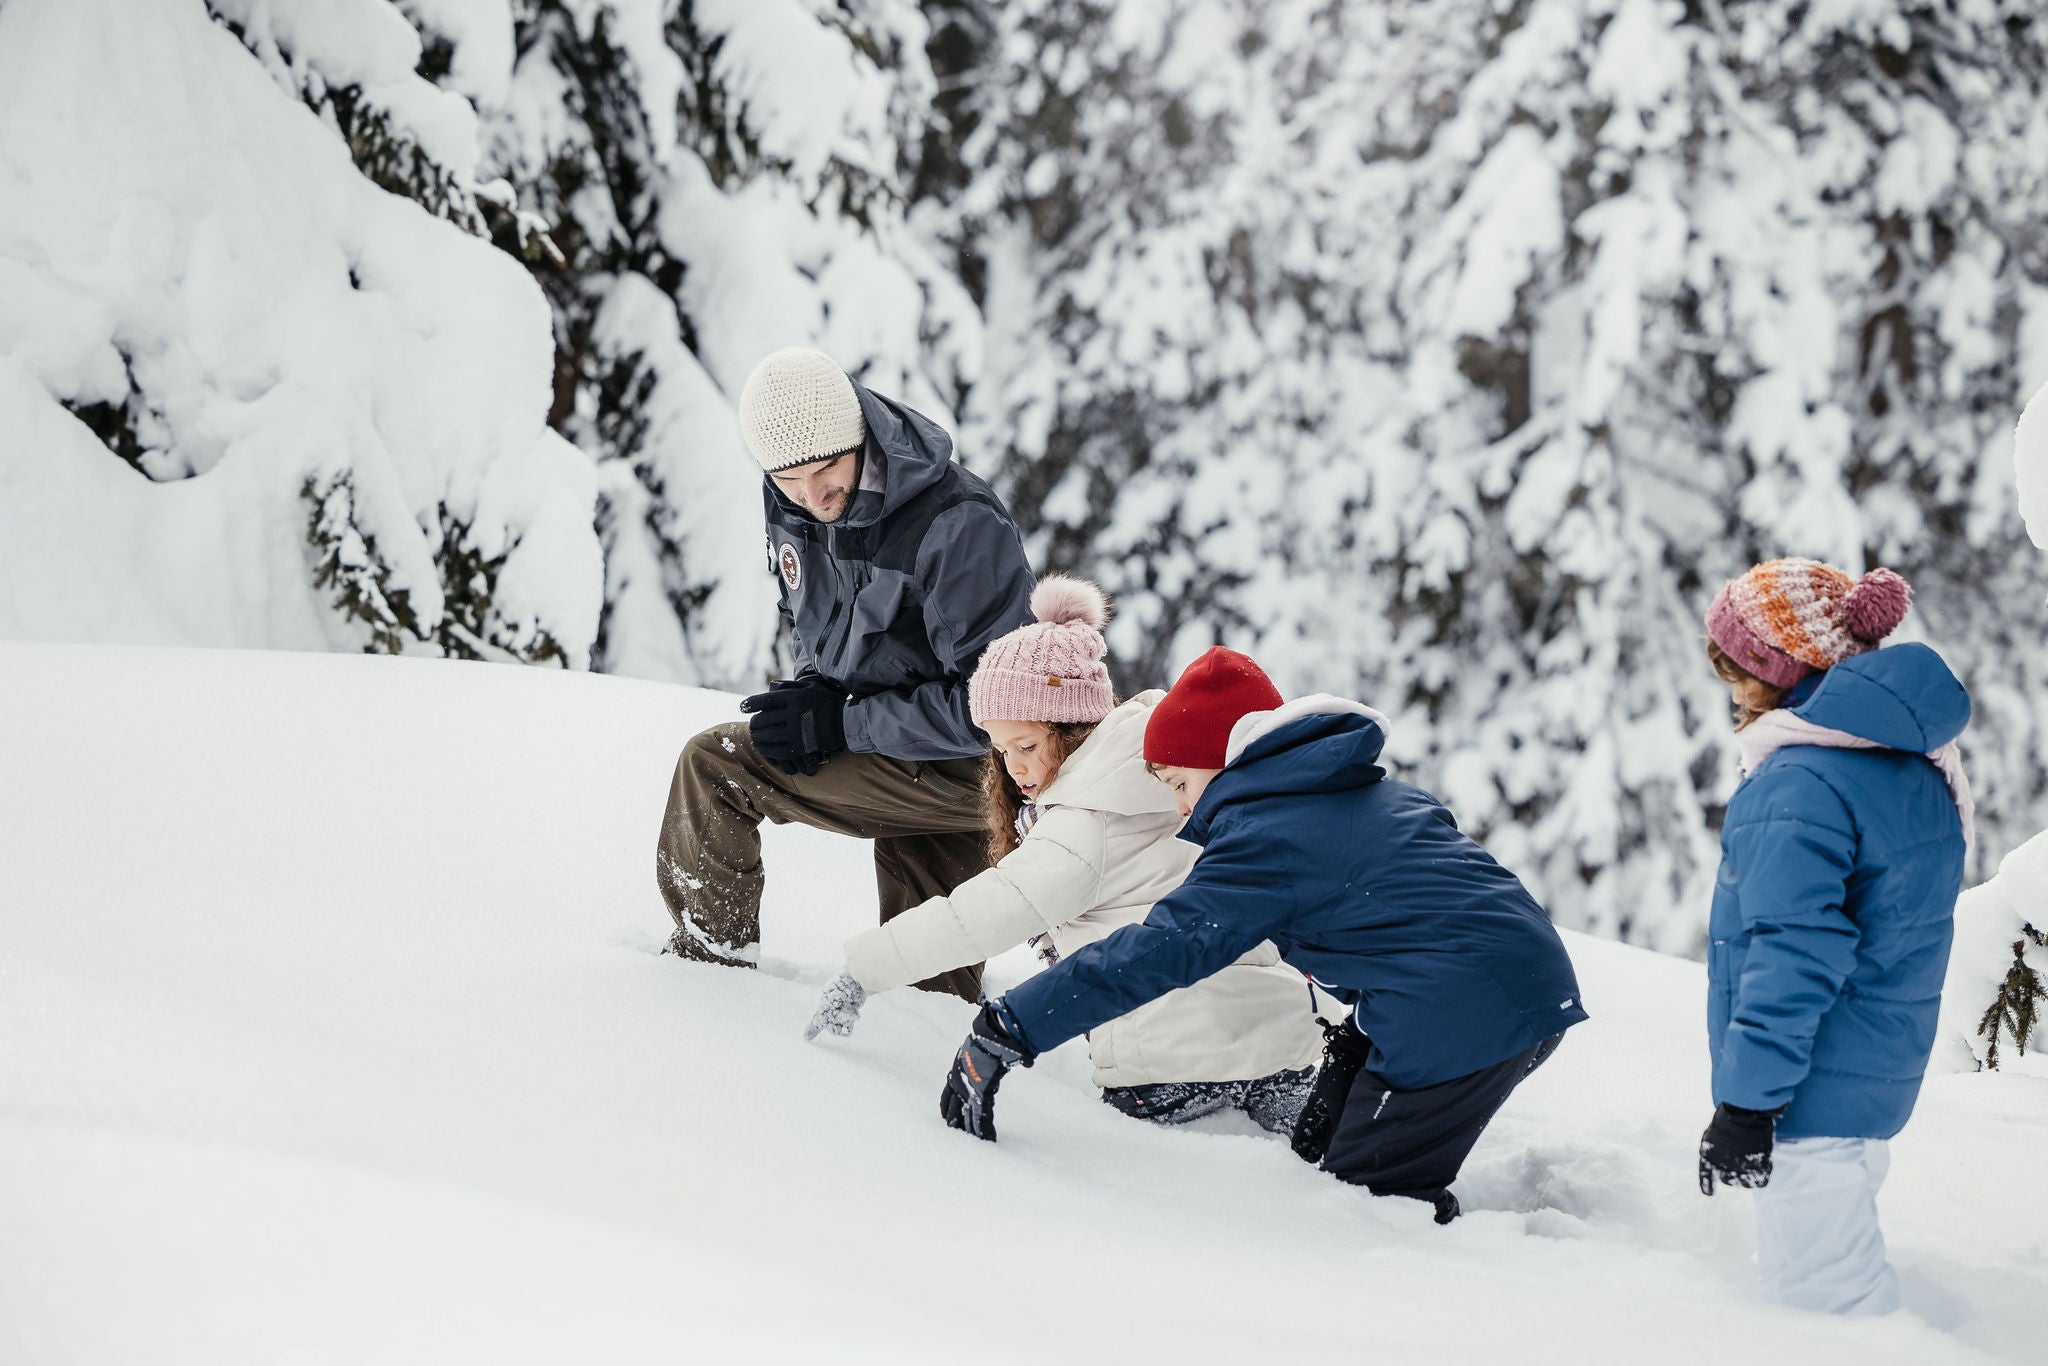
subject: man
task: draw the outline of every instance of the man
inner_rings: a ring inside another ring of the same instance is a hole
[[[739,412],[745,442],[764,470],[768,557],[780,580],[781,609],[790,623],[798,673],[741,703],[752,721],[719,725],[692,738],[679,759],[658,844],[657,880],[676,926],[669,951],[701,961],[751,967],[757,962],[763,873],[758,826],[766,818],[873,840],[882,921],[952,889],[987,866],[979,762],[988,742],[969,717],[967,679],[988,643],[1028,621],[1032,580],[1018,531],[985,482],[952,461],[949,436],[923,416],[852,381],[831,358],[815,350],[790,347],[762,360],[743,387]],[[917,984],[978,999],[980,963]]]

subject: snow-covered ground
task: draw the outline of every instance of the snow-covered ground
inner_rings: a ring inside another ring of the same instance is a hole
[[[853,1038],[808,1045],[799,1034],[843,937],[873,914],[863,847],[803,830],[771,830],[764,972],[749,975],[657,956],[667,928],[650,867],[673,756],[689,733],[734,711],[724,695],[548,670],[379,658],[0,643],[0,1362],[297,1362],[538,1360],[1075,1361],[1190,1360],[1947,1362],[2030,1357],[2048,1284],[2048,1200],[2037,1174],[2048,1078],[2019,1072],[1936,1076],[1896,1153],[1882,1208],[1909,1309],[1886,1321],[1833,1321],[1760,1306],[1747,1291],[1748,1200],[1697,1194],[1691,1152],[1707,1112],[1699,966],[1571,936],[1593,1018],[1500,1115],[1458,1187],[1469,1216],[1440,1230],[1420,1204],[1376,1200],[1315,1173],[1244,1123],[1156,1131],[1099,1105],[1072,1046],[1005,1084],[996,1147],[944,1129],[935,1097],[970,1008],[914,992],[876,999]],[[1016,953],[991,969],[997,986],[1030,969]]]

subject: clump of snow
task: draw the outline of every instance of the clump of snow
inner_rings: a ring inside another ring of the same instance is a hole
[[[2025,961],[2048,981],[2048,950],[2024,940],[2023,925],[2048,934],[2048,832],[2005,855],[1994,878],[1963,893],[1955,913],[1955,936],[1943,998],[1939,1061],[1959,1070],[1971,1070],[1987,1061],[1987,1041],[1978,1028],[2012,965],[2015,945],[2022,945]],[[2001,1070],[2048,1077],[2048,1027],[2043,1028],[2024,1055],[2007,1033],[2000,1037],[1998,1065]]]
[[[860,63],[838,32],[818,22],[817,6],[800,0],[695,0],[694,16],[707,32],[724,36],[717,57],[717,74],[735,102],[735,112],[760,134],[764,156],[787,160],[799,182],[813,182],[834,158],[882,172],[889,168],[869,164],[873,150],[885,145],[889,87],[874,68]]]
[[[591,522],[595,491],[590,462],[545,426],[554,357],[548,305],[513,259],[362,179],[341,142],[195,1],[137,6],[114,0],[13,0],[0,18],[0,480],[0,580],[44,587],[0,597],[0,636],[359,649],[364,637],[313,584],[306,490],[349,480],[357,551],[374,549],[426,632],[444,621],[443,528],[468,526],[467,552],[502,563],[491,605],[506,639],[551,635],[574,664],[587,659],[601,605],[602,565]],[[409,76],[419,39],[388,5],[302,6],[243,0],[220,8],[258,30],[321,50],[327,70],[416,87],[422,98],[468,105]],[[65,406],[128,405],[142,449],[131,469],[66,411]],[[439,153],[474,161],[474,131],[450,127]]]
[[[633,445],[598,466],[610,524],[606,565],[610,609],[604,670],[636,677],[673,679],[758,677],[772,645],[776,621],[772,576],[765,571],[759,466],[746,452],[732,405],[681,339],[674,301],[644,276],[629,273],[592,283],[601,300],[590,332],[593,351],[612,364],[634,364],[647,387],[639,408],[642,424]],[[674,604],[696,587],[700,601],[687,618],[679,617]],[[679,580],[685,566],[702,576],[701,587]]]
[[[2014,454],[2015,475],[2020,506],[2031,538],[2037,547],[2048,549],[2048,384],[2044,384],[2025,407],[2017,427]]]
[[[657,163],[667,158],[676,141],[676,110],[687,80],[681,60],[664,38],[664,24],[672,5],[660,0],[604,0],[602,6],[578,6],[581,25],[587,29],[601,18],[607,23],[608,36],[624,53],[633,70],[632,87],[638,94],[653,155]],[[788,0],[770,0],[785,5]]]
[[[800,1036],[846,937],[876,914],[869,846],[797,827],[767,827],[763,964],[749,973],[658,955],[671,927],[654,885],[651,843],[678,750],[693,731],[737,715],[732,696],[596,676],[407,659],[0,643],[0,865],[7,873],[0,974],[0,1361],[106,1362],[831,1360],[1012,1362],[1328,1360],[1332,1328],[1368,1306],[1375,1355],[1388,1361],[1621,1362],[1723,1363],[1755,1347],[1812,1366],[2030,1359],[2038,1340],[2046,1195],[2029,1180],[2048,1106],[2038,1078],[1991,1073],[1933,1077],[1894,1153],[1882,1211],[1906,1311],[1877,1322],[1766,1309],[1751,1294],[1749,1200],[1697,1194],[1693,1148],[1710,1113],[1698,965],[1568,934],[1592,1017],[1506,1105],[1457,1183],[1467,1216],[1439,1229],[1419,1202],[1378,1200],[1312,1170],[1239,1116],[1155,1129],[1101,1105],[1079,1042],[1005,1084],[996,1146],[944,1129],[936,1093],[973,1007],[911,990],[870,1001],[856,1035],[819,1046]],[[949,1292],[1005,1268],[1065,1268],[1006,1297]],[[990,964],[992,992],[1036,969],[1023,947]],[[1069,1293],[1091,1274],[1130,1293]]]
[[[423,53],[419,34],[389,0],[326,0],[312,5],[299,0],[207,0],[210,9],[242,30],[246,43],[269,60],[288,64],[300,82],[313,73],[326,88],[359,87],[364,98],[390,115],[433,161],[465,179],[472,172],[477,156],[477,121],[473,107],[462,96],[438,89],[413,75]],[[500,6],[503,0],[486,0],[487,5]]]
[[[400,8],[427,29],[446,41],[451,49],[448,81],[449,87],[480,105],[500,104],[507,95],[513,67],[515,28],[509,0],[396,0]]]

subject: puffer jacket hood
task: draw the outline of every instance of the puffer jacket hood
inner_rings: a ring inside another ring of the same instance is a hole
[[[1297,700],[1275,711],[1249,714],[1233,728],[1226,767],[1212,780],[1188,820],[1182,838],[1205,844],[1213,821],[1224,807],[1276,795],[1299,795],[1340,792],[1380,782],[1387,774],[1378,762],[1387,740],[1386,720],[1377,710],[1325,694]]]
[[[856,493],[845,515],[831,525],[848,528],[872,526],[939,481],[954,458],[951,435],[923,415],[852,380],[869,435],[863,449],[864,460],[880,462],[880,480],[864,474],[863,484],[882,483],[880,494],[868,488]],[[816,520],[781,493],[771,476],[763,476],[770,497],[786,516]]]
[[[1972,707],[1966,690],[1938,654],[1926,645],[1908,642],[1852,657],[1819,674],[1807,695],[1789,708],[1794,714],[1817,725],[1863,738],[1885,747],[1924,755],[1960,737],[1969,722]]]

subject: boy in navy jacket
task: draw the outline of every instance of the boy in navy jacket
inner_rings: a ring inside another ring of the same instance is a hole
[[[1203,850],[1184,884],[1158,902],[1147,918],[1083,949],[984,1007],[954,1063],[940,1107],[949,1124],[993,1140],[993,1097],[1004,1071],[1139,1005],[1212,974],[1269,940],[1317,985],[1355,1008],[1338,1029],[1296,1135],[1296,1150],[1342,1179],[1380,1193],[1429,1200],[1443,1223],[1458,1213],[1449,1187],[1484,1127],[1518,1084],[1550,1055],[1567,1027],[1586,1018],[1571,963],[1548,917],[1515,877],[1457,829],[1449,811],[1426,792],[1389,778],[1378,764],[1386,719],[1360,704],[1322,695],[1287,704],[1249,657],[1217,647],[1192,664],[1152,714],[1144,740],[1147,763],[1178,796],[1187,838]]]

